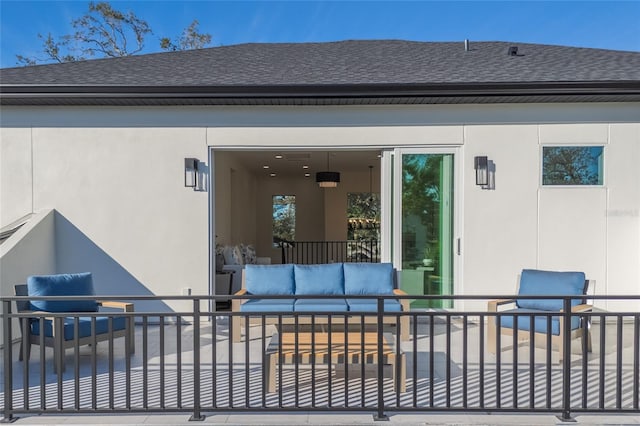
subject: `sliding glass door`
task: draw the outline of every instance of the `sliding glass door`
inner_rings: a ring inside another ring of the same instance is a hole
[[[393,221],[392,250],[394,263],[401,271],[399,276],[400,287],[409,294],[422,295],[452,295],[454,287],[454,180],[455,152],[439,149],[425,149],[418,150],[395,150],[393,154],[392,217],[398,219]],[[412,308],[445,308],[452,307],[452,303],[438,300],[413,300]]]

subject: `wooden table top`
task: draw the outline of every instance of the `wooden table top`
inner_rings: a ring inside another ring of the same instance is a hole
[[[275,333],[266,352],[280,354],[280,339],[283,363],[294,363],[296,359],[298,363],[312,363],[314,358],[316,363],[327,363],[330,357],[332,363],[358,363],[362,361],[367,364],[377,363],[378,345],[378,332],[325,332],[319,331],[313,332],[304,331],[298,333],[290,332]],[[383,334],[383,358],[385,363],[396,355],[389,338]],[[297,352],[296,349],[296,338],[297,340]]]

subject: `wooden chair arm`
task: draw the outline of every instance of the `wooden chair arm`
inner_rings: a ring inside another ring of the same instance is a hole
[[[97,301],[98,305],[103,307],[121,309],[125,312],[133,312],[134,310],[134,304],[132,303],[116,301]]]
[[[232,312],[239,312],[240,310],[240,305],[246,302],[248,300],[244,299],[233,299],[231,302],[232,308]],[[240,290],[233,294],[233,296],[242,296],[248,294],[247,290],[244,288],[240,289]]]
[[[410,309],[410,300],[408,299],[400,299],[399,301],[401,305],[403,311],[409,311]],[[393,294],[399,296],[403,296],[408,295],[404,290],[398,289],[393,289]]]
[[[498,306],[505,304],[511,303],[515,303],[515,299],[495,299],[497,300],[492,300],[488,302],[488,311],[493,312],[497,312]]]
[[[571,311],[574,312],[587,312],[592,310],[593,308],[593,306],[588,304],[582,304],[572,307]]]

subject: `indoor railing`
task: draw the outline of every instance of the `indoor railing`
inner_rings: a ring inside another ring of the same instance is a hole
[[[345,240],[343,241],[282,241],[280,244],[282,256],[282,263],[307,264],[337,263],[340,262],[358,262],[377,263],[381,261],[380,256],[380,240]]]

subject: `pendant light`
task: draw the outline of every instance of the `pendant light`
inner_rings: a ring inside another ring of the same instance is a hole
[[[330,154],[327,152],[327,171],[317,172],[316,175],[316,181],[321,188],[333,188],[337,187],[337,186],[340,181],[340,172],[334,172],[330,171],[329,162],[329,158]]]

